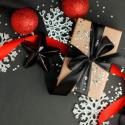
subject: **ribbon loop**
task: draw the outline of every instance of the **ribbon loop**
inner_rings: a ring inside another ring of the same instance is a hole
[[[75,58],[73,58],[70,60],[68,65],[69,69],[74,70],[78,68],[79,66],[80,70],[82,67],[82,70],[86,62],[89,62],[89,60],[87,56],[86,55],[82,55],[80,56],[79,56]]]
[[[103,37],[101,41],[99,43],[96,55],[96,58],[100,56],[102,56],[107,53],[111,51],[114,47],[113,43],[110,41],[108,37]]]
[[[79,56],[84,54],[78,49],[76,47],[72,45],[70,45],[69,50],[68,48],[67,55],[66,56],[70,58],[74,58]]]
[[[104,30],[104,26],[94,23],[93,22],[91,26],[90,39],[90,58],[95,58],[96,56],[97,51],[98,47],[98,43],[101,41]]]

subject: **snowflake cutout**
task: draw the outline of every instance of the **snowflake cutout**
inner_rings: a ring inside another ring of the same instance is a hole
[[[63,10],[62,12],[58,7],[54,8],[50,8],[50,12],[46,14],[46,12],[44,9],[41,13],[40,11],[39,13],[42,17],[46,27],[47,33],[48,31],[48,36],[55,39],[61,41],[59,42],[68,43],[69,39],[70,38],[69,33],[72,29],[73,22],[69,19],[71,18],[65,17],[64,16]]]
[[[103,110],[109,103],[109,98],[107,96],[103,95],[100,100],[95,100],[90,98],[83,95],[81,95],[78,100],[80,101],[78,103],[74,105],[73,114],[74,114],[76,119],[80,121],[79,124],[80,125],[96,125],[98,124],[97,119],[98,116],[101,110]],[[104,125],[109,125],[109,121],[108,121],[104,123],[102,124]]]
[[[9,34],[4,33],[0,33],[0,47],[2,45],[7,41],[13,40],[11,38],[10,40]]]
[[[15,51],[17,50],[13,50],[10,54],[1,61],[0,62],[0,71],[3,72],[7,72],[7,69],[11,67],[10,62],[15,61],[15,57],[19,54]],[[10,40],[9,34],[4,33],[0,33],[0,46],[2,46],[7,40],[8,42],[12,40],[11,38]]]

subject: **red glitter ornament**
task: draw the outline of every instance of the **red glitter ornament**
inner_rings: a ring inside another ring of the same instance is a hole
[[[38,16],[37,14],[33,9],[29,8],[20,8],[22,9],[18,9],[12,14],[11,19],[11,24],[14,31],[21,34],[28,34],[32,32],[37,28],[38,24]]]
[[[89,4],[88,0],[63,0],[62,3],[62,8],[66,16],[67,16],[71,18],[77,18],[85,16],[88,12],[89,8]]]

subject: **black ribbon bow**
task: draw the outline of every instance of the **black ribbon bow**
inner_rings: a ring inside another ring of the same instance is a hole
[[[50,70],[50,66],[49,57],[53,56],[57,54],[59,54],[59,49],[54,48],[50,47],[49,48],[46,44],[46,35],[43,33],[41,33],[41,35],[38,39],[36,43],[36,44],[35,48],[34,46],[29,46],[24,43],[22,44],[24,48],[29,54],[27,58],[25,59],[24,63],[24,67],[26,68],[32,65],[37,62],[42,68],[44,71],[48,72]]]
[[[72,70],[70,74],[68,75],[57,85],[55,87],[51,93],[53,94],[62,95],[66,95],[71,92],[71,91],[76,84],[77,88],[77,92],[86,95],[88,95],[88,93],[90,85],[90,79],[91,67],[93,62],[97,64],[97,65],[101,67],[108,72],[110,72],[110,68],[113,63],[120,67],[121,64],[125,64],[125,62],[123,58],[117,53],[108,55],[107,53],[111,51],[114,47],[113,43],[111,42],[107,36],[102,37],[104,30],[104,26],[94,23],[92,23],[90,35],[90,51],[89,56],[88,56],[83,53],[77,48],[76,47],[71,45],[71,46],[67,55],[67,57],[71,58],[68,65],[69,69],[71,69]]]

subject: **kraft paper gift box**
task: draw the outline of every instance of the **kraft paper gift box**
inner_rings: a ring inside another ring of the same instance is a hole
[[[81,51],[87,55],[89,55],[89,51],[90,37],[91,26],[92,22],[90,21],[79,18],[76,24],[75,29],[73,35],[71,39],[71,44],[76,47]],[[88,96],[95,99],[98,99],[103,95],[105,86],[106,86],[107,80],[109,76],[109,73],[95,63],[93,61],[91,69],[90,82],[90,86],[88,92]],[[122,33],[121,31],[105,26],[103,34],[103,36],[107,36],[111,41],[114,45],[114,48],[109,52],[104,55],[107,55],[112,54],[117,52],[119,45]],[[70,59],[67,57],[65,57],[64,61],[60,74],[58,78],[58,86],[60,83],[60,81],[64,79],[68,74],[72,72],[68,67],[68,64]],[[75,88],[71,91],[75,91],[76,86],[73,87]],[[100,76],[101,75],[104,77],[100,78]]]

